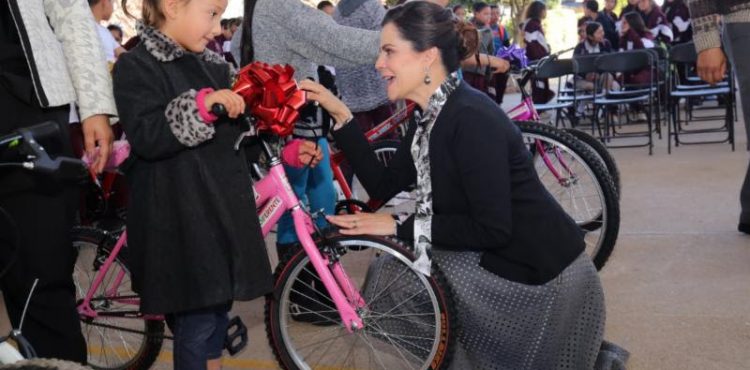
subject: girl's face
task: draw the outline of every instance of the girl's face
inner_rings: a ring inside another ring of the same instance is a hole
[[[392,101],[413,97],[417,91],[424,88],[425,69],[431,65],[429,56],[430,50],[421,53],[414,50],[411,43],[403,38],[397,28],[392,22],[384,26],[381,32],[380,53],[375,64],[376,68],[387,83],[387,96]]]
[[[634,6],[638,5],[638,4],[640,0],[628,0],[628,4],[632,6]]]
[[[166,20],[160,30],[166,34],[184,48],[189,51],[197,53],[203,52],[208,43],[221,33],[221,16],[226,8],[228,0],[164,0],[163,4]]]
[[[598,27],[598,28],[594,33],[592,36],[591,40],[596,44],[603,42],[605,35],[605,31],[604,33],[603,27]]]
[[[605,3],[605,8],[609,10],[611,10],[615,8],[616,4],[616,0],[606,0]]]
[[[629,31],[630,28],[627,19],[623,18],[621,25],[621,31],[623,34]]]

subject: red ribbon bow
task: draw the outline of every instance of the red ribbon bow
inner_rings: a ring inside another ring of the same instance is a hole
[[[243,97],[252,114],[256,119],[256,126],[259,131],[269,131],[280,136],[288,136],[293,132],[295,124],[299,118],[299,111],[306,103],[306,97],[305,92],[299,89],[296,82],[293,78],[294,70],[290,65],[270,65],[260,62],[255,62],[242,68],[232,90]]]

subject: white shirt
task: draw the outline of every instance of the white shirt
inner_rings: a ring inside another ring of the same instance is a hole
[[[97,29],[107,61],[113,63],[116,61],[115,50],[120,47],[120,46],[114,38],[109,30],[105,27],[100,24],[97,24]]]

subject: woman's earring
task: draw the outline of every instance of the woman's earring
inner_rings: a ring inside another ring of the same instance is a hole
[[[429,68],[425,68],[425,73],[424,84],[426,85],[430,85],[432,81],[430,76],[429,73]]]

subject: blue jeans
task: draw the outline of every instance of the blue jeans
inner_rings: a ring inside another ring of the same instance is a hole
[[[327,138],[318,138],[318,144],[323,154],[323,160],[315,167],[293,168],[284,164],[284,167],[292,187],[300,202],[308,206],[311,212],[315,213],[322,209],[327,216],[335,213],[336,194],[333,183],[333,173],[330,164],[330,153]],[[291,213],[287,212],[281,218],[278,224],[277,244],[289,244],[298,242]],[[315,224],[320,228],[326,227],[329,223],[322,217],[318,217]]]
[[[207,361],[221,358],[229,323],[228,312],[231,304],[226,304],[207,308],[166,315],[167,324],[174,335],[173,354],[174,369],[185,370],[205,370]]]

